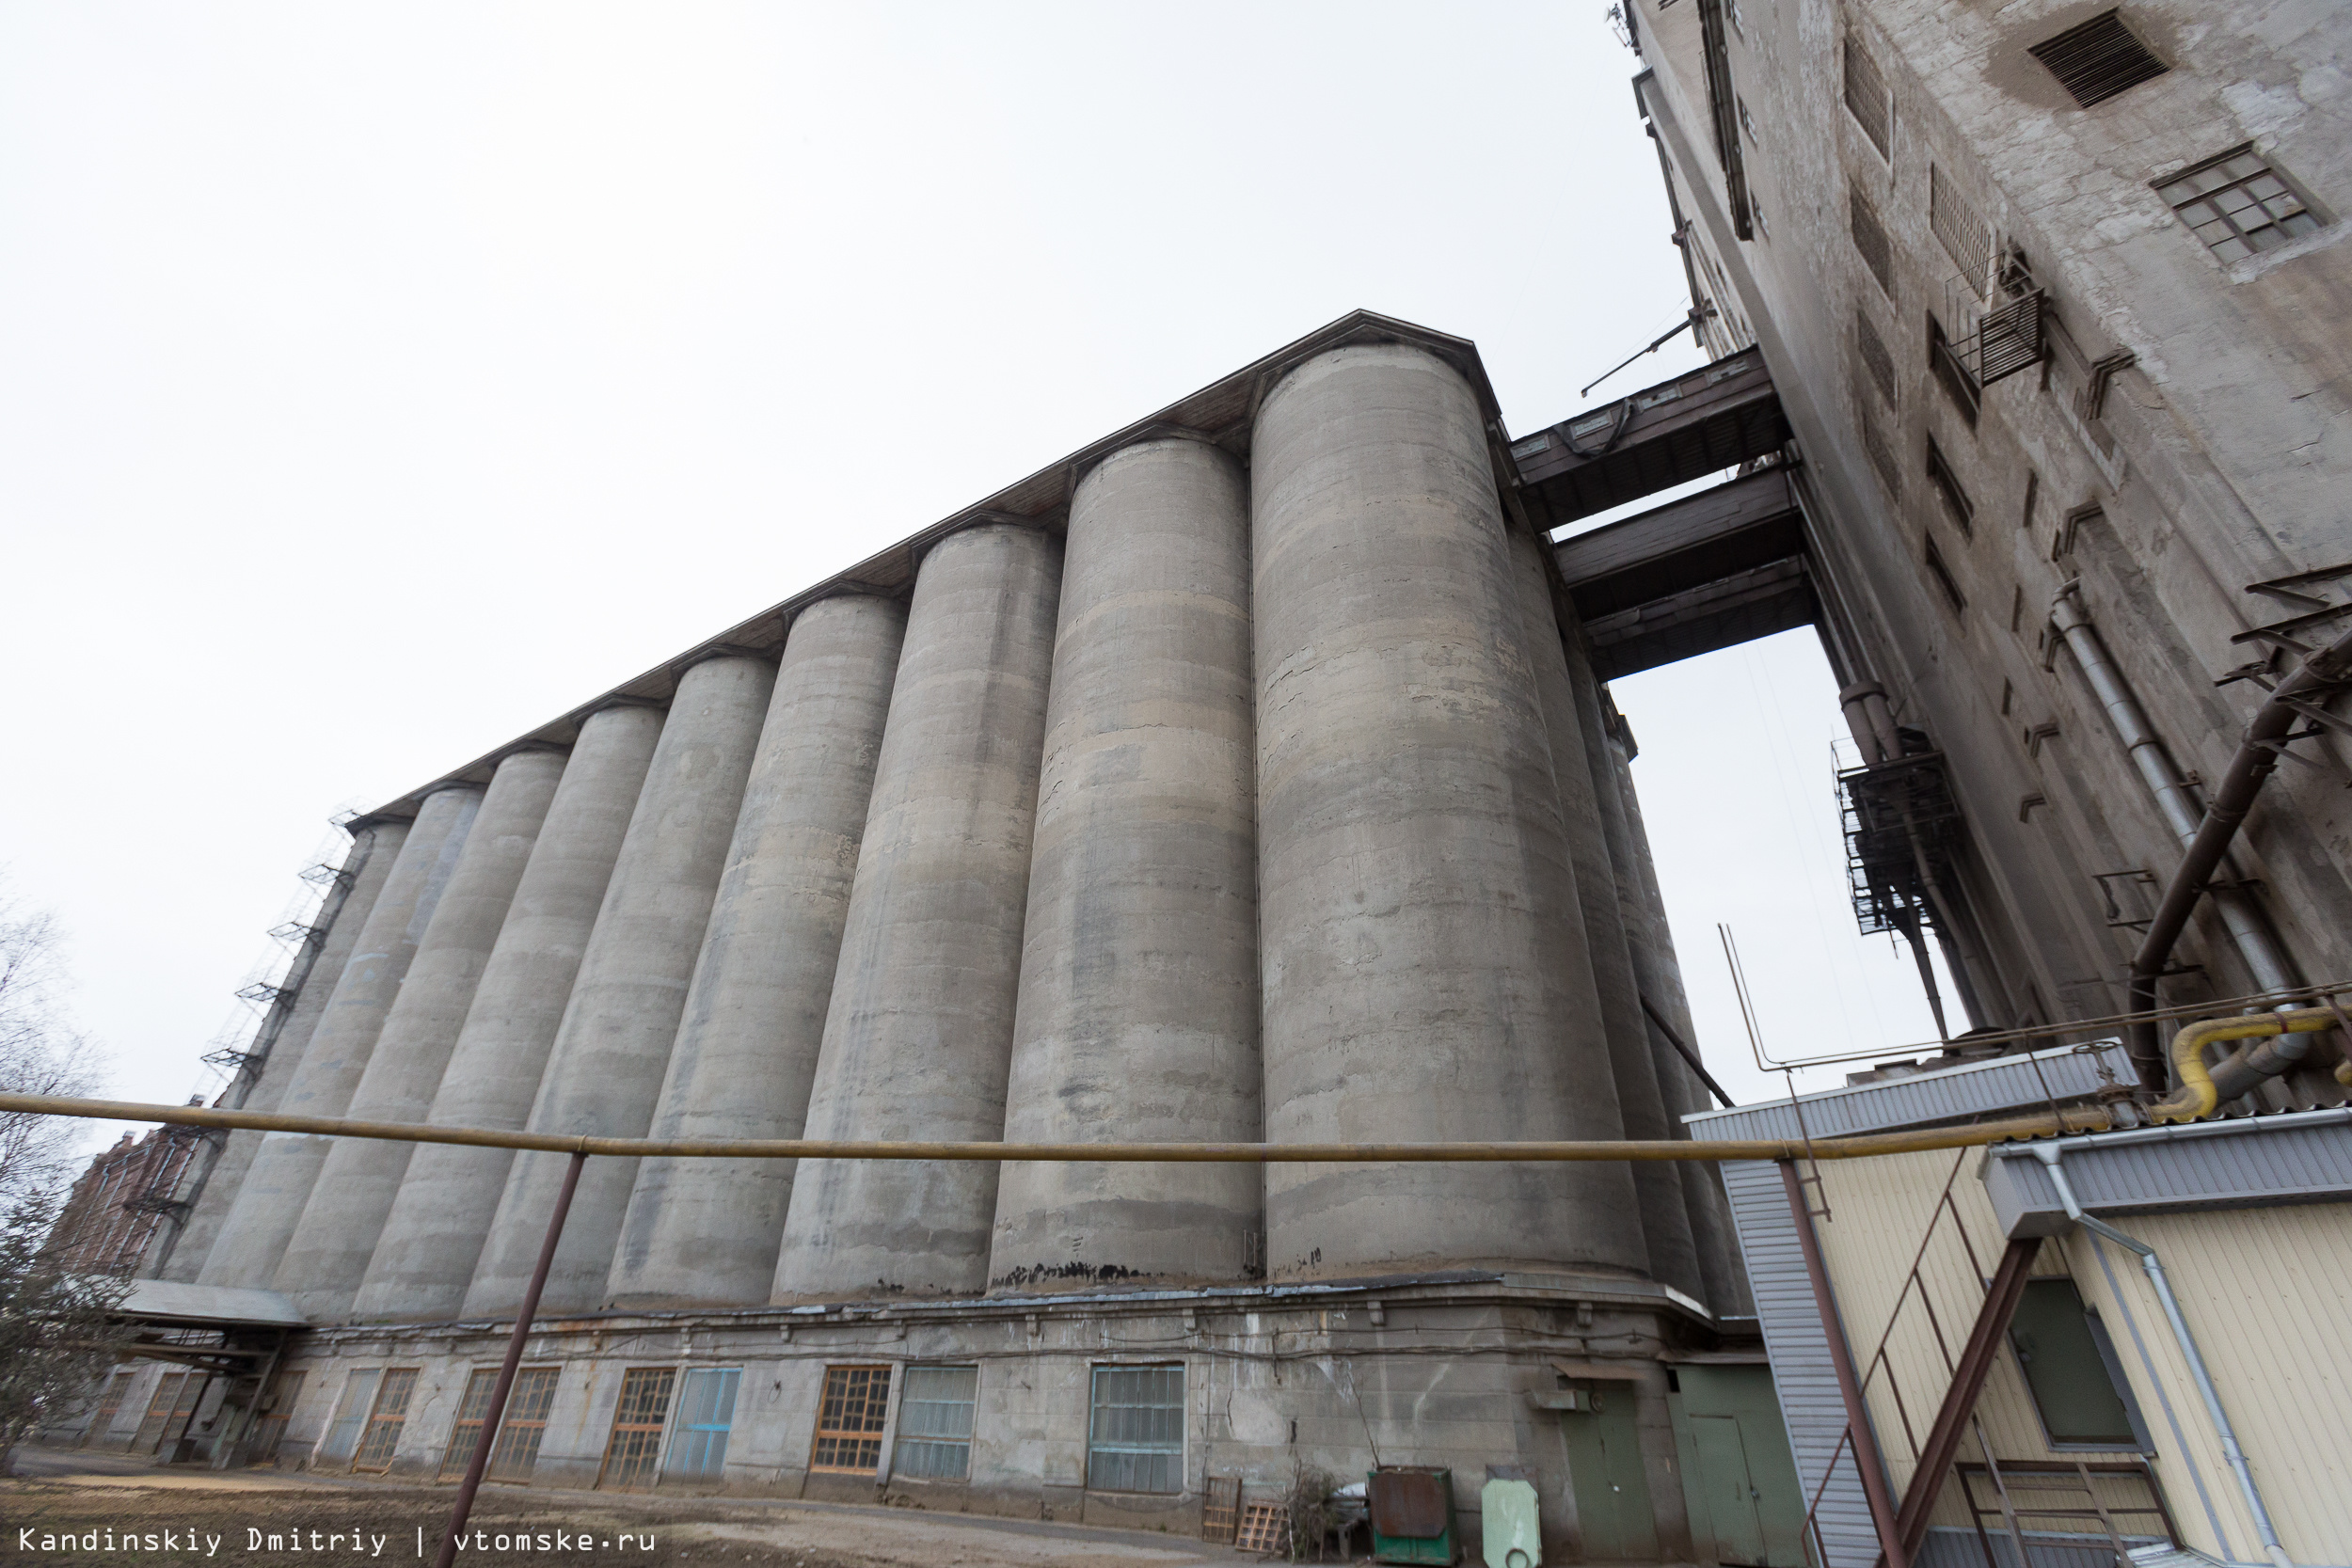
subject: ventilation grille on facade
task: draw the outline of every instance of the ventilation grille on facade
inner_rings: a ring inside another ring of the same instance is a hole
[[[1888,90],[1868,54],[1849,35],[1843,44],[1844,97],[1849,110],[1882,156],[1888,156],[1891,137],[1891,103]]]
[[[1894,293],[1892,250],[1888,237],[1875,212],[1859,192],[1850,192],[1851,229],[1853,242],[1882,290],[1891,297]]]
[[[1899,499],[1902,487],[1900,467],[1879,424],[1874,420],[1865,420],[1862,424],[1862,435],[1866,451],[1885,487],[1890,499]]]
[[[2080,106],[2089,107],[2165,72],[2169,70],[2124,24],[2118,11],[2110,10],[2030,48],[2030,53],[2051,71]]]
[[[1931,166],[1930,229],[1961,270],[1959,275],[1971,292],[1981,298],[1989,277],[1993,252],[1991,229],[1941,166]]]
[[[1896,402],[1895,371],[1890,352],[1866,314],[1857,310],[1855,317],[1855,335],[1858,353],[1881,396],[1891,405]]]

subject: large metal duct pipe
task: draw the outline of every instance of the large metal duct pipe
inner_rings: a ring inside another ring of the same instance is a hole
[[[581,721],[571,752],[425,1119],[431,1123],[516,1130],[525,1126],[664,723],[660,709],[628,702],[601,708]],[[450,1317],[460,1311],[513,1163],[511,1149],[431,1145],[418,1148],[409,1163],[352,1308],[360,1318]]]
[[[1268,394],[1256,418],[1252,475],[1265,1117],[1269,1142],[1365,1138],[1433,1141],[1614,1137],[1618,1131],[1598,999],[1575,986],[1560,958],[1573,940],[1568,862],[1539,702],[1519,624],[1519,595],[1475,393],[1455,370],[1416,346],[1362,344],[1326,352],[1288,373]],[[1268,1270],[1276,1278],[1331,1277],[1423,1268],[1583,1265],[1641,1271],[1646,1264],[1630,1176],[1623,1166],[1273,1167],[1267,1177]]]
[[[345,1113],[355,1119],[408,1122],[423,1119],[430,1107],[565,766],[562,752],[543,747],[516,752],[501,761]],[[331,1322],[348,1314],[408,1164],[413,1146],[371,1140],[342,1140],[330,1148],[274,1283],[312,1322]]]
[[[2157,805],[2160,816],[2186,851],[2194,846],[2207,815],[2195,788],[2181,772],[2080,602],[2077,582],[2069,582],[2051,603],[2052,625],[2058,631]],[[2204,867],[2204,875],[2220,874],[2209,890],[2213,906],[2260,991],[2289,990],[2300,984],[2293,965],[2272,935],[2225,850]],[[2141,1061],[2144,1075],[2152,1069],[2161,1083],[2162,1064]]]
[[[642,1137],[649,1127],[736,820],[776,672],[767,658],[737,651],[716,651],[682,672],[529,1121],[532,1130]],[[503,1316],[516,1310],[537,1263],[547,1219],[566,1174],[564,1157],[528,1152],[516,1161],[465,1302],[468,1316]],[[635,1172],[634,1160],[597,1161],[582,1172],[542,1300],[549,1310],[580,1310],[600,1305]]]
[[[1001,1137],[1060,567],[1059,545],[1033,528],[992,522],[953,533],[931,548],[917,575],[805,1124],[811,1138],[991,1139]],[[994,1165],[811,1161],[797,1169],[774,1286],[777,1297],[977,1291],[984,1288],[997,1182]]]
[[[286,1114],[332,1117],[343,1116],[469,832],[483,796],[479,785],[451,785],[425,797],[279,1104]],[[312,1135],[266,1134],[199,1277],[200,1284],[251,1287],[271,1279],[300,1218],[333,1140]]]
[[[1534,535],[1515,531],[1512,536],[1527,643],[1531,654],[1574,878],[1576,944],[1560,958],[1575,981],[1588,963],[1608,1046],[1618,1110],[1627,1138],[1648,1140],[1681,1135],[1681,1126],[1672,1123],[1634,973],[1588,759],[1564,639],[1542,545]],[[1707,1294],[1679,1171],[1663,1163],[1632,1166],[1650,1275],[1697,1299]]]
[[[802,1133],[907,616],[901,601],[852,594],[818,601],[793,621],[650,1136],[663,1138],[794,1138]],[[771,1288],[793,1180],[793,1163],[652,1160],[641,1165],[608,1283],[607,1298],[620,1306],[678,1302],[762,1303]]]
[[[1070,510],[1004,1135],[1009,1141],[1254,1141],[1261,1135],[1248,480],[1239,464],[1217,448],[1182,437],[1145,441],[1107,457],[1078,483]],[[1135,1165],[1012,1164],[1002,1168],[989,1275],[992,1288],[1143,1280],[1234,1280],[1255,1271],[1248,1246],[1262,1229],[1263,1184],[1259,1171],[1235,1165]]]
[[[338,876],[315,919],[325,933],[287,1016],[260,1068],[259,1076],[236,1108],[266,1113],[278,1110],[394,863],[410,825],[402,819],[383,819],[357,826]],[[242,1130],[229,1133],[194,1197],[188,1222],[181,1231],[157,1277],[175,1282],[196,1281],[263,1139],[261,1132]]]

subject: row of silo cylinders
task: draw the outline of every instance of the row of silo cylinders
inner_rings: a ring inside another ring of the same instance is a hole
[[[1537,540],[1504,523],[1475,395],[1454,368],[1417,347],[1335,348],[1285,375],[1257,414],[1250,466],[1184,436],[1140,440],[1096,464],[1075,487],[1064,539],[1009,522],[964,529],[929,550],[909,602],[850,594],[815,602],[793,620],[780,658],[720,648],[682,671],[668,707],[619,701],[586,717],[572,746],[515,751],[487,783],[429,793],[413,821],[364,829],[353,884],[318,970],[248,1107],[307,1115],[617,1136],[1061,1141],[1438,1141],[1661,1137],[1700,1101],[1640,1003],[1680,1014],[1681,995],[1625,766],[1573,636],[1563,641]],[[605,1159],[587,1164],[549,1280],[547,1308],[850,1297],[1483,1268],[1628,1271],[1723,1301],[1730,1245],[1713,1177],[1694,1164],[1159,1165]],[[555,1153],[238,1132],[168,1273],[224,1285],[274,1285],[316,1320],[500,1316],[521,1298],[565,1164]]]

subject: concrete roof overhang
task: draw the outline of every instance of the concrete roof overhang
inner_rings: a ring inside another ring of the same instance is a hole
[[[1126,446],[1169,434],[1203,438],[1246,458],[1255,413],[1268,392],[1291,369],[1329,349],[1359,343],[1402,342],[1424,348],[1456,368],[1470,383],[1480,402],[1500,491],[1512,498],[1518,487],[1500,409],[1475,346],[1470,341],[1359,309],[893,545],[842,572],[830,577],[532,730],[353,820],[355,830],[376,818],[412,818],[425,795],[453,783],[485,783],[504,756],[533,744],[568,746],[586,717],[613,702],[666,703],[685,668],[720,650],[780,651],[792,620],[801,610],[826,597],[843,594],[897,594],[910,592],[924,554],[942,539],[967,528],[1009,521],[1060,531],[1075,484],[1095,463]]]

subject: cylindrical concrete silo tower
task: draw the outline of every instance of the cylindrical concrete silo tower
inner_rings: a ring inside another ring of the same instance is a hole
[[[354,838],[339,871],[348,881],[338,908],[331,897],[322,911],[334,910],[315,960],[242,1109],[262,1115],[278,1109],[342,972],[358,944],[371,911],[389,877],[411,824],[395,817],[354,825]],[[265,1136],[259,1131],[240,1130],[230,1133],[206,1179],[186,1224],[158,1277],[176,1282],[196,1282]]]
[[[424,799],[382,891],[278,1109],[288,1115],[334,1117],[344,1114],[481,803],[480,786],[460,784],[437,788]],[[202,1284],[251,1287],[272,1279],[332,1144],[331,1138],[275,1132],[266,1135],[199,1281]]]
[[[1050,535],[1020,525],[985,523],[933,545],[916,579],[804,1132],[825,1139],[997,1139],[1002,1127],[1062,551]],[[779,1297],[979,1291],[985,1285],[997,1182],[995,1166],[976,1163],[803,1161],[797,1171],[774,1286]]]
[[[659,1138],[797,1138],[806,1114],[906,620],[903,602],[853,594],[818,601],[793,620],[651,1134]],[[792,1162],[649,1159],[641,1164],[606,1291],[615,1306],[669,1302],[755,1303],[768,1298],[794,1176]]]
[[[528,1124],[533,1132],[644,1137],[660,1092],[774,680],[774,666],[763,657],[723,649],[683,671]],[[514,1311],[531,1278],[567,1160],[560,1154],[525,1150],[516,1161],[467,1296],[467,1314],[496,1316]],[[549,1310],[580,1310],[600,1305],[635,1172],[634,1159],[592,1160],[583,1170],[543,1299]]]
[[[1199,439],[1145,440],[1107,456],[1076,485],[1069,521],[1004,1137],[1009,1141],[1254,1141],[1261,1133],[1248,481],[1239,462]],[[1262,1175],[1254,1165],[1009,1164],[1002,1171],[990,1274],[992,1286],[1245,1277],[1250,1239],[1262,1230]]]
[[[1295,369],[1269,392],[1256,418],[1252,474],[1265,1109],[1268,1141],[1614,1138],[1620,1132],[1598,1000],[1559,958],[1573,940],[1574,890],[1509,548],[1476,395],[1459,373],[1428,350],[1391,343],[1333,348]],[[1580,1265],[1640,1271],[1645,1260],[1631,1180],[1623,1165],[1272,1166],[1267,1177],[1268,1264],[1276,1278],[1350,1275],[1427,1267]]]
[[[581,721],[564,769],[425,1120],[509,1131],[525,1126],[663,725],[662,711],[641,702],[603,705]],[[414,1152],[352,1308],[359,1318],[449,1317],[459,1312],[514,1161],[512,1149],[421,1144]]]
[[[1605,1031],[1624,1137],[1645,1140],[1668,1138],[1680,1130],[1670,1125],[1616,898],[1614,878],[1594,790],[1566,652],[1542,545],[1533,533],[1514,531],[1512,542],[1523,612],[1576,889],[1579,930]],[[1680,1175],[1671,1164],[1643,1163],[1631,1165],[1650,1275],[1701,1299],[1705,1286],[1694,1249]]]
[[[498,764],[474,822],[346,1112],[353,1119],[416,1123],[427,1115],[565,765],[562,752],[539,747],[511,752]],[[344,1139],[331,1148],[277,1274],[275,1286],[315,1323],[347,1315],[416,1146],[387,1140]]]

